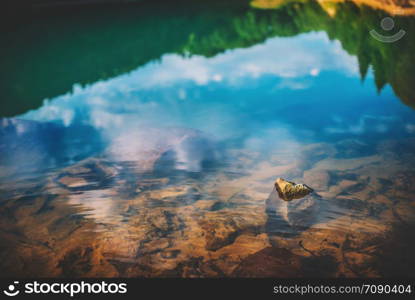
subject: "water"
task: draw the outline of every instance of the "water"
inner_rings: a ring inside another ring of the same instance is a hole
[[[1,270],[17,276],[146,276],[154,277],[279,276],[283,268],[288,276],[390,276],[405,266],[408,277],[413,271],[406,265],[385,266],[378,262],[397,255],[388,251],[387,242],[396,240],[404,249],[412,249],[408,242],[415,215],[413,202],[415,133],[414,95],[411,84],[414,78],[413,60],[415,43],[410,34],[394,44],[383,44],[371,38],[369,32],[387,13],[351,3],[336,4],[336,14],[331,16],[316,2],[294,3],[268,10],[256,8],[242,1],[224,4],[212,3],[199,6],[185,2],[173,7],[166,3],[86,8],[79,14],[43,9],[2,35],[9,46],[2,50],[2,99],[0,127],[1,255],[8,258],[1,263]],[[279,198],[273,186],[277,177],[308,184],[316,191],[304,199],[285,202]],[[255,270],[250,267],[273,255],[283,255],[300,263],[288,267],[278,263]],[[414,17],[396,17],[396,24],[410,33],[415,21]]]

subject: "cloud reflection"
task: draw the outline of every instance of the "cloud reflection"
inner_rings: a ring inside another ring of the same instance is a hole
[[[252,148],[254,144],[265,145],[264,139],[273,137],[263,132],[276,129],[288,131],[296,130],[298,120],[302,115],[302,105],[311,102],[317,107],[338,94],[337,90],[325,90],[333,84],[327,84],[327,78],[360,83],[357,59],[347,54],[338,42],[329,40],[325,33],[310,33],[291,38],[273,38],[262,44],[244,49],[230,50],[211,58],[199,56],[185,57],[177,55],[165,55],[160,61],[150,63],[130,73],[106,81],[98,82],[86,87],[74,86],[73,92],[47,101],[38,109],[27,113],[21,118],[43,122],[54,122],[68,128],[78,125],[91,127],[96,131],[105,145],[105,153],[117,161],[135,161],[144,170],[151,169],[156,161],[166,152],[174,153],[176,169],[199,171],[204,161],[219,157],[214,146],[221,142],[235,142]],[[328,134],[360,131],[363,124],[325,126]],[[296,115],[286,111],[293,105]],[[306,137],[314,136],[311,128]],[[366,89],[360,86],[357,94]],[[323,100],[315,100],[313,95]],[[201,154],[202,149],[210,149]],[[291,121],[286,117],[293,116]]]
[[[229,101],[229,96],[211,95],[200,98],[200,88],[236,91],[265,78],[274,77],[273,91],[306,89],[313,85],[322,72],[336,71],[346,76],[358,76],[356,59],[342,51],[339,43],[330,41],[324,33],[310,33],[291,38],[273,38],[263,44],[244,49],[231,50],[211,58],[196,56],[188,58],[177,55],[165,55],[160,62],[153,62],[135,71],[107,81],[99,82],[86,87],[74,86],[73,92],[45,102],[41,108],[27,113],[21,117],[32,120],[60,122],[66,126],[76,122],[90,125],[108,134],[130,126],[138,127],[183,126],[206,130],[213,134],[224,135],[224,128],[236,129],[240,127],[240,118],[233,115],[240,113],[240,108],[224,107],[224,103],[218,104],[219,101]],[[200,117],[196,115],[199,111],[204,115]]]

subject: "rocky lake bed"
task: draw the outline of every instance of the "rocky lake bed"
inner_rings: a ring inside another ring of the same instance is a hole
[[[18,187],[2,184],[1,213],[7,217],[1,219],[1,238],[7,242],[1,245],[2,269],[9,275],[30,277],[53,276],[98,277],[129,276],[158,277],[299,277],[303,276],[344,277],[373,277],[384,276],[381,259],[389,233],[397,228],[404,234],[414,222],[415,210],[413,199],[415,195],[414,152],[408,152],[415,144],[414,139],[399,140],[385,140],[378,143],[376,155],[339,158],[338,144],[321,143],[302,145],[300,149],[301,163],[288,153],[275,153],[270,160],[259,160],[258,153],[234,150],[232,167],[199,177],[178,172],[170,177],[157,176],[156,172],[137,173],[134,167],[109,161],[102,157],[89,158],[76,164],[41,177],[38,182],[22,180]],[[287,202],[280,198],[273,184],[277,177],[289,178],[295,182],[303,182],[316,190],[309,195]],[[405,253],[389,253],[406,260]],[[397,155],[400,149],[405,150],[405,154]]]

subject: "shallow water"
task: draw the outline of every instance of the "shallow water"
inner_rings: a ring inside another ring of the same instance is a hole
[[[30,25],[14,26],[14,34],[4,33],[2,37],[10,46],[2,51],[2,59],[9,58],[1,76],[5,102],[0,123],[0,191],[1,239],[2,273],[20,276],[144,276],[148,277],[285,276],[392,276],[402,265],[396,264],[394,269],[381,263],[382,259],[394,257],[396,253],[388,253],[387,241],[396,240],[406,252],[415,213],[414,199],[415,191],[415,117],[412,87],[415,40],[409,35],[392,45],[372,40],[369,33],[371,26],[386,16],[385,12],[351,4],[337,4],[337,13],[332,17],[316,2],[293,3],[271,10],[258,9],[240,1],[225,6],[213,2],[200,7],[184,2],[172,9],[159,3],[85,10],[74,19],[57,18],[59,11],[45,13],[47,17],[30,19]],[[303,199],[286,202],[279,198],[273,186],[277,177],[308,184],[316,191]],[[396,17],[396,26],[414,30],[415,18]],[[19,47],[23,37],[39,41],[26,48]],[[287,267],[281,257],[297,262]],[[405,265],[408,277],[414,272]],[[65,33],[57,34],[64,24]]]

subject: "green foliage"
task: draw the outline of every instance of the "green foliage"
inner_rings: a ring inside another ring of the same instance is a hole
[[[20,19],[17,24],[6,26],[0,34],[1,43],[8,46],[0,48],[0,87],[2,100],[0,106],[2,116],[12,116],[38,107],[45,98],[51,98],[71,91],[74,84],[86,85],[132,71],[148,62],[160,59],[164,54],[199,55],[210,57],[229,49],[248,47],[262,42],[271,37],[287,37],[314,31],[325,31],[331,40],[338,40],[346,51],[358,58],[362,80],[371,66],[374,71],[376,84],[379,90],[387,83],[391,84],[396,94],[407,104],[414,105],[415,97],[411,85],[415,80],[415,42],[409,34],[401,40],[393,44],[384,44],[370,37],[370,29],[379,29],[379,23],[385,14],[365,6],[359,7],[351,3],[337,4],[337,15],[331,18],[317,2],[288,3],[279,9],[271,10],[254,9],[244,0],[225,1],[213,0],[206,2],[182,0],[184,1],[144,2],[138,4],[93,6],[80,10],[50,10],[40,11]],[[395,19],[398,28],[403,28],[408,32],[415,32],[415,18],[401,17]]]

